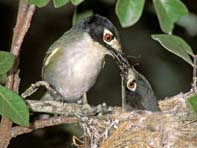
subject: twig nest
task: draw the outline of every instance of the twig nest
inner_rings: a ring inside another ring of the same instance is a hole
[[[120,108],[115,108],[113,114],[109,115],[105,115],[102,117],[88,120],[85,131],[89,131],[85,134],[90,137],[90,147],[109,148],[157,148],[181,148],[190,147],[192,148],[197,147],[197,123],[193,114],[189,108],[186,99],[187,95],[183,94],[179,94],[179,95],[160,101],[159,104],[162,111],[161,112],[157,112],[143,111],[137,110],[130,112],[122,112]]]

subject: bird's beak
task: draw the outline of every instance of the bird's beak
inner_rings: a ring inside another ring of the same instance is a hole
[[[119,50],[113,49],[112,52],[113,57],[115,58],[116,62],[117,63],[119,68],[120,68],[121,72],[123,75],[123,76],[127,75],[128,69],[131,67],[128,60],[126,56],[122,51],[123,50]]]
[[[118,41],[115,37],[111,42],[111,48],[110,52],[111,50],[110,54],[115,58],[117,64],[120,69],[123,76],[126,76],[128,72],[128,69],[131,67],[125,54],[123,53],[122,48],[120,42],[121,41]]]

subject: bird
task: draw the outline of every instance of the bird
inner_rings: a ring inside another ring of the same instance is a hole
[[[125,110],[130,110],[137,109],[144,110],[148,110],[153,112],[160,111],[160,110],[157,99],[151,86],[151,85],[147,79],[140,73],[134,68],[131,67],[127,69],[127,73],[125,73],[125,78],[123,83],[124,87],[122,87],[126,90],[123,90],[125,94],[124,93],[125,99]]]
[[[121,80],[122,90],[121,88],[122,94],[122,107],[123,111],[137,109],[144,110],[148,110],[153,112],[160,111],[160,110],[157,99],[149,81],[131,65],[125,53],[121,53],[123,54],[118,54],[118,60],[116,60],[116,62],[120,69],[121,74],[120,74],[122,79]]]
[[[79,100],[83,100],[84,104],[87,103],[87,99],[86,94],[91,87],[95,84],[97,77],[104,66],[104,59],[107,54],[111,56],[118,62],[116,63],[121,63],[120,58],[122,53],[122,49],[119,34],[116,28],[109,19],[100,15],[96,14],[95,15],[82,19],[80,22],[67,31],[57,40],[50,46],[47,52],[43,62],[42,75],[42,79],[47,82],[56,91],[57,91],[60,97],[56,97],[52,93],[46,92],[42,98],[42,100],[50,100],[53,98],[55,98],[51,100],[59,100],[56,98],[60,98],[62,101],[70,103],[76,102]]]

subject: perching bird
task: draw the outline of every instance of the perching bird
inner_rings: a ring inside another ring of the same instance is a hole
[[[47,81],[60,95],[64,102],[75,102],[84,96],[84,102],[86,102],[86,92],[95,84],[97,77],[99,73],[103,67],[104,62],[104,58],[106,55],[110,55],[116,59],[114,60],[119,60],[118,56],[122,55],[121,46],[119,35],[117,30],[111,22],[106,18],[99,15],[95,15],[89,17],[82,20],[65,33],[56,41],[51,46],[48,50],[45,58],[43,64],[42,74],[43,80]],[[51,98],[51,94],[46,93],[43,99],[47,100],[47,99]]]
[[[136,109],[140,109],[152,111],[160,111],[157,99],[156,98],[151,86],[149,82],[143,75],[138,72],[133,68],[128,68],[128,71],[125,77],[124,85],[125,91],[125,107],[127,110]]]

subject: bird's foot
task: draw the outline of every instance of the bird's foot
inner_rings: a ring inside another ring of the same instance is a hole
[[[90,115],[94,114],[93,113],[93,110],[91,106],[87,103],[86,103],[82,105],[82,112],[83,112],[85,116]]]
[[[113,108],[109,106],[107,106],[107,105],[105,102],[96,106],[93,112],[94,115],[101,115],[109,113],[113,111]]]
[[[96,106],[92,107],[87,103],[82,105],[82,109],[83,115],[81,116],[99,116],[104,114],[111,113],[113,111],[113,107],[107,106],[106,103],[103,103]]]

